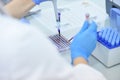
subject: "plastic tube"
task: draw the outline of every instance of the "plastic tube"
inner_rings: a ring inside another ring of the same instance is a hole
[[[110,35],[110,33],[112,29],[110,28],[108,28],[107,31],[105,38],[105,42],[106,40],[108,42]]]
[[[116,43],[115,41],[116,45],[119,45],[120,41],[120,35],[118,34],[117,33]]]
[[[111,44],[114,33],[113,29],[110,34],[110,36],[108,42],[110,44]]]
[[[118,32],[114,31],[113,39],[112,40],[111,45],[114,46],[115,46],[116,41],[117,33]]]

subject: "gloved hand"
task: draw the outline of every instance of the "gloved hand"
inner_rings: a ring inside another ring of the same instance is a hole
[[[97,24],[96,26],[95,22],[93,22],[90,24],[89,25],[88,21],[85,21],[83,26],[80,32],[74,37],[73,42],[72,42],[70,47],[71,51],[71,55],[72,61],[77,58],[80,57],[84,58],[87,62],[88,58],[91,54],[95,48],[96,47],[97,39]]]
[[[42,2],[47,1],[55,1],[53,0],[33,0],[33,2],[37,5],[38,5]]]

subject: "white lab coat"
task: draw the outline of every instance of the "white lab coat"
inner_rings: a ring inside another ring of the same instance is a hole
[[[59,54],[56,49],[43,33],[37,29],[29,25],[22,24],[19,22],[15,20],[8,18],[7,18],[0,16],[0,80],[105,80],[104,76],[99,72],[87,65],[82,64],[76,65],[78,66],[73,67],[62,58]]]

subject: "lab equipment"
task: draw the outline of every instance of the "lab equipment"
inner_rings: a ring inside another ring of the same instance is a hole
[[[57,4],[57,0],[53,0],[54,11],[57,24],[58,35],[54,35],[50,36],[49,37],[55,45],[56,45],[59,52],[63,52],[69,49],[70,42],[62,35],[61,34],[60,28],[61,26],[61,12],[58,12]]]
[[[104,41],[107,31],[107,29],[104,29],[102,32],[102,36],[101,37],[103,40]]]
[[[110,11],[110,23],[111,27],[116,28],[120,33],[120,9],[116,8],[111,8]]]
[[[119,23],[120,19],[120,0],[106,0],[106,10],[110,17],[110,26],[107,30],[107,28],[99,32],[98,33],[98,40],[99,42],[97,47],[93,55],[94,56],[106,66],[109,67],[111,67],[120,63],[120,21]]]
[[[97,46],[93,54],[94,58],[95,57],[105,65],[105,66],[110,67],[114,66],[120,63],[120,35],[117,29],[111,27],[107,27],[103,29],[97,33],[97,39],[98,41]]]
[[[61,34],[60,30],[61,24],[61,13],[59,11],[58,15],[57,26],[59,37]]]
[[[61,35],[60,30],[60,23],[61,22],[57,21],[57,28],[59,36]]]
[[[104,38],[107,43],[108,40],[112,29],[110,28],[108,28],[107,31],[105,38]],[[101,31],[100,30],[100,32],[101,32]],[[109,45],[109,42],[108,43]]]
[[[115,8],[120,9],[120,0],[106,0],[106,11],[109,15],[110,14],[110,10],[111,8]]]
[[[120,31],[120,21],[119,23],[120,19],[120,0],[106,0],[106,9],[108,13],[110,16],[110,23],[111,27],[116,28],[117,28],[118,31]]]
[[[97,43],[97,46],[94,52],[93,51],[93,56],[96,58],[105,65],[105,66],[111,68],[109,67],[114,67],[116,65],[120,63],[120,47],[110,49],[108,48],[104,45],[100,43]],[[118,39],[117,38],[116,43],[117,45],[119,41],[119,37],[117,37]]]
[[[55,35],[49,36],[50,40],[56,45],[59,52],[63,52],[69,49],[70,43],[63,35],[56,34],[58,35]]]
[[[97,37],[98,41],[109,49],[111,49],[116,48],[120,46],[120,36],[118,32],[117,31],[117,30],[110,28],[107,28],[103,29],[103,30],[98,32],[97,35]]]
[[[89,57],[92,53],[96,46],[97,40],[97,34],[96,36],[97,30],[97,26],[93,21],[90,25],[88,21],[85,21],[85,22],[81,30],[74,38],[72,42],[70,47],[71,51],[71,55],[72,61],[78,57],[82,57],[87,60],[88,60]]]
[[[58,21],[61,22],[61,13],[59,11],[58,16]]]
[[[24,17],[28,17],[36,14],[42,11],[40,10],[42,9],[39,9],[35,11],[31,11],[27,13]]]
[[[89,20],[90,16],[90,14],[88,13],[85,14],[86,20]]]
[[[58,12],[57,4],[57,0],[52,0],[54,9],[55,16],[57,24],[57,26],[59,37],[61,35],[60,31],[61,23],[60,25],[61,19],[61,14],[62,13]]]
[[[53,5],[54,9],[55,16],[56,18],[56,22],[58,19],[58,9],[57,4],[57,0],[52,0]]]
[[[38,5],[42,2],[47,1],[52,1],[54,9],[56,20],[57,22],[58,18],[58,13],[57,4],[57,0],[33,0],[34,3]]]

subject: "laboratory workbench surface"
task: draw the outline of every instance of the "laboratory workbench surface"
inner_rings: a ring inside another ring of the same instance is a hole
[[[100,61],[95,58],[96,57],[91,56],[89,60],[89,65],[103,73],[104,76],[109,80],[120,80],[120,64],[117,65],[109,68],[103,65]],[[46,32],[44,33],[48,35],[48,36],[52,34],[53,34],[51,29],[50,31],[49,28],[42,27],[45,25],[43,24],[41,24],[40,21],[37,20],[40,20],[34,17],[34,15],[29,17],[27,18],[29,19],[31,24],[42,30],[44,31],[42,32]],[[82,1],[80,0],[58,0],[58,6],[64,6],[78,1]],[[94,3],[99,6],[105,11],[105,0],[88,0]],[[40,8],[41,9],[45,9],[50,8],[51,4],[49,4],[49,2],[47,3],[43,3],[40,5],[35,7],[33,10],[36,10]],[[63,53],[59,53],[69,62],[70,62],[70,52],[69,50]],[[63,31],[64,36],[68,38],[72,37],[70,35],[70,32],[69,35],[65,34],[68,32]],[[37,14],[37,18],[38,17],[38,18],[42,18],[44,17],[39,17],[38,16],[41,16],[43,14],[39,13],[39,15]],[[75,28],[70,30],[68,31],[71,32],[75,30],[74,29],[76,30],[76,28],[78,29],[77,27]],[[72,33],[71,34],[75,34],[74,32]],[[46,15],[48,15],[47,13]],[[51,31],[51,34],[50,33]]]

